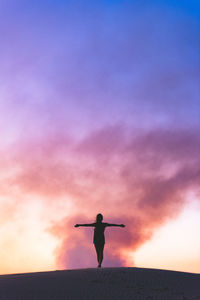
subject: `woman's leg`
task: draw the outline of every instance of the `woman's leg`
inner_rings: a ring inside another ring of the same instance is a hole
[[[99,262],[98,260],[99,264],[99,266],[100,268],[103,260],[103,258],[104,244],[100,246],[99,249]]]
[[[99,244],[98,246],[98,244],[94,244],[97,256],[97,259],[99,265],[100,256]]]
[[[104,244],[100,244],[99,246],[99,244],[95,244],[95,247],[97,255],[98,267],[102,267],[101,266],[103,260],[103,256]]]

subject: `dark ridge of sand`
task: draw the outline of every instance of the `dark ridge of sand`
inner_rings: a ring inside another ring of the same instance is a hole
[[[86,300],[173,300],[200,300],[200,274],[187,273],[181,272],[163,270],[139,268],[106,268],[98,269],[89,269],[69,270],[46,272],[6,275],[0,275],[0,300],[73,300],[77,299]]]

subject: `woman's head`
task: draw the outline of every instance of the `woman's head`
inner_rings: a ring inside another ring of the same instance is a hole
[[[103,215],[99,213],[100,214],[97,214],[96,218],[96,222],[102,222],[103,218]]]

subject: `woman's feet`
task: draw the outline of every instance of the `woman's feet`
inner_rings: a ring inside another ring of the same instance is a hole
[[[98,268],[101,268],[101,264],[100,265],[99,263]]]

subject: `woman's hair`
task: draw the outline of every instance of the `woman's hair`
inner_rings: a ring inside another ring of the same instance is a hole
[[[97,214],[96,218],[96,222],[102,222],[103,218],[103,215],[99,213],[100,214]]]

